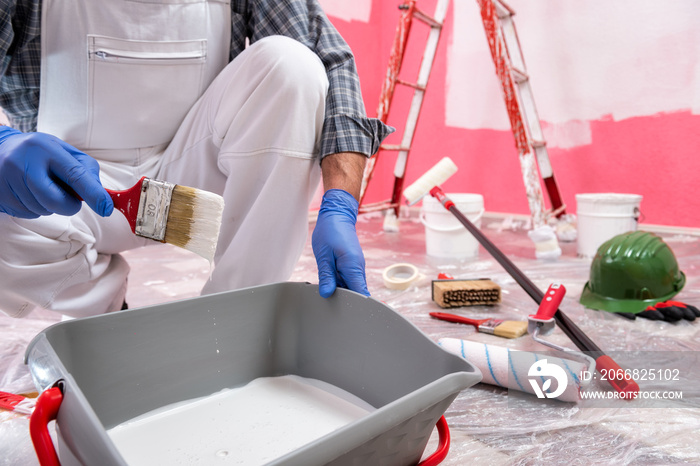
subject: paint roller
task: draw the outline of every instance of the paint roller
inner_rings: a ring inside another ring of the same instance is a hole
[[[430,194],[458,219],[463,225],[513,278],[539,306],[545,294],[462,213],[442,190],[439,186],[457,171],[457,166],[449,157],[445,157],[405,190],[404,195],[409,205],[415,204],[426,195]],[[609,382],[618,392],[625,393],[625,399],[633,399],[639,388],[636,382],[629,377],[611,357],[607,355],[569,318],[558,308],[553,316],[557,325],[581,351],[587,352],[595,360],[597,368],[620,376],[616,378],[606,378]]]
[[[580,392],[584,385],[582,374],[589,370],[585,364],[567,359],[548,357],[544,357],[533,352],[512,350],[506,347],[453,338],[440,338],[437,343],[443,348],[449,352],[460,356],[478,368],[482,374],[482,383],[493,385],[541,396],[567,402],[578,402],[581,398]],[[547,380],[544,376],[534,376],[539,369],[545,371],[547,376],[559,373],[566,378],[566,382],[558,381],[555,392],[548,392],[537,387],[543,387]],[[561,393],[556,392],[561,389]]]

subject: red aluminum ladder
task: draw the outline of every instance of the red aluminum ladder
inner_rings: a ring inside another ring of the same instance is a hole
[[[403,187],[408,158],[429,77],[436,52],[445,15],[450,0],[438,0],[434,16],[430,17],[416,7],[416,0],[406,0],[398,7],[402,11],[392,47],[388,69],[384,80],[377,112],[377,118],[386,123],[397,83],[413,88],[413,96],[400,144],[396,145],[381,145],[379,151],[367,161],[360,196],[360,212],[388,210],[387,217],[397,219],[401,205]],[[383,151],[393,151],[398,152],[394,170],[394,185],[391,199],[371,204],[363,204],[365,192],[372,176],[377,159]],[[411,27],[414,17],[429,26],[430,30],[416,83],[411,83],[401,80],[399,76]],[[385,221],[385,229],[389,223]]]
[[[367,162],[362,185],[360,203],[360,213],[387,210],[387,217],[397,218],[401,207],[401,195],[410,150],[428,80],[434,59],[448,5],[449,0],[438,0],[435,15],[431,17],[418,10],[415,0],[405,0],[399,7],[402,11],[391,51],[389,64],[380,96],[377,118],[386,123],[396,84],[406,85],[414,89],[413,98],[400,145],[381,145],[379,151]],[[511,126],[519,156],[529,206],[534,226],[546,225],[548,216],[562,217],[565,211],[551,165],[533,96],[513,18],[515,12],[502,0],[477,0],[489,46],[503,92]],[[417,81],[413,84],[400,80],[399,75],[412,23],[414,17],[431,27]],[[371,204],[362,203],[378,158],[383,151],[398,151],[394,172],[394,186],[391,199]],[[548,212],[545,207],[539,180],[540,175],[547,190],[552,207]],[[385,221],[385,230],[390,222]]]
[[[554,175],[540,123],[516,28],[513,18],[516,12],[502,0],[476,0],[479,4],[483,23],[492,57],[496,68],[496,73],[500,81],[513,134],[518,152],[529,205],[534,225],[539,226],[547,223],[547,217],[551,215],[561,217],[566,213]],[[550,212],[545,210],[537,171],[537,167],[547,190],[552,208]]]

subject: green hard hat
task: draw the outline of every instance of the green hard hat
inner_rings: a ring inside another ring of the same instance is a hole
[[[579,302],[589,308],[614,312],[638,313],[649,306],[670,299],[682,289],[685,283],[685,275],[680,270],[674,253],[660,237],[650,232],[636,231],[618,235],[602,244],[598,249],[591,265],[589,280],[585,285]]]

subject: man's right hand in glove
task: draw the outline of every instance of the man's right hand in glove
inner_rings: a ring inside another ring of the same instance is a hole
[[[99,181],[99,165],[93,158],[55,137],[44,133],[24,133],[6,126],[0,126],[0,211],[15,217],[31,219],[54,213],[69,216],[79,212],[82,203],[75,195],[79,196],[97,213],[102,216],[109,216],[113,210],[112,200]]]

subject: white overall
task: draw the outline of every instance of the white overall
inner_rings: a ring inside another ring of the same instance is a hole
[[[305,46],[289,38],[274,36],[256,42],[227,65],[230,39],[230,4],[226,1],[166,0],[43,0],[42,19],[42,61],[39,130],[55,135],[100,160],[102,182],[107,187],[121,189],[132,186],[142,175],[223,194],[226,203],[213,273],[202,292],[210,293],[288,279],[303,248],[308,230],[308,206],[320,179],[318,152],[328,81],[320,59]],[[101,218],[85,207],[75,217],[50,216],[28,221],[0,214],[0,234],[4,241],[0,253],[0,311],[19,318],[38,306],[76,317],[95,315],[121,308],[129,267],[119,252],[156,243],[133,235],[125,219],[117,210],[110,218]]]

